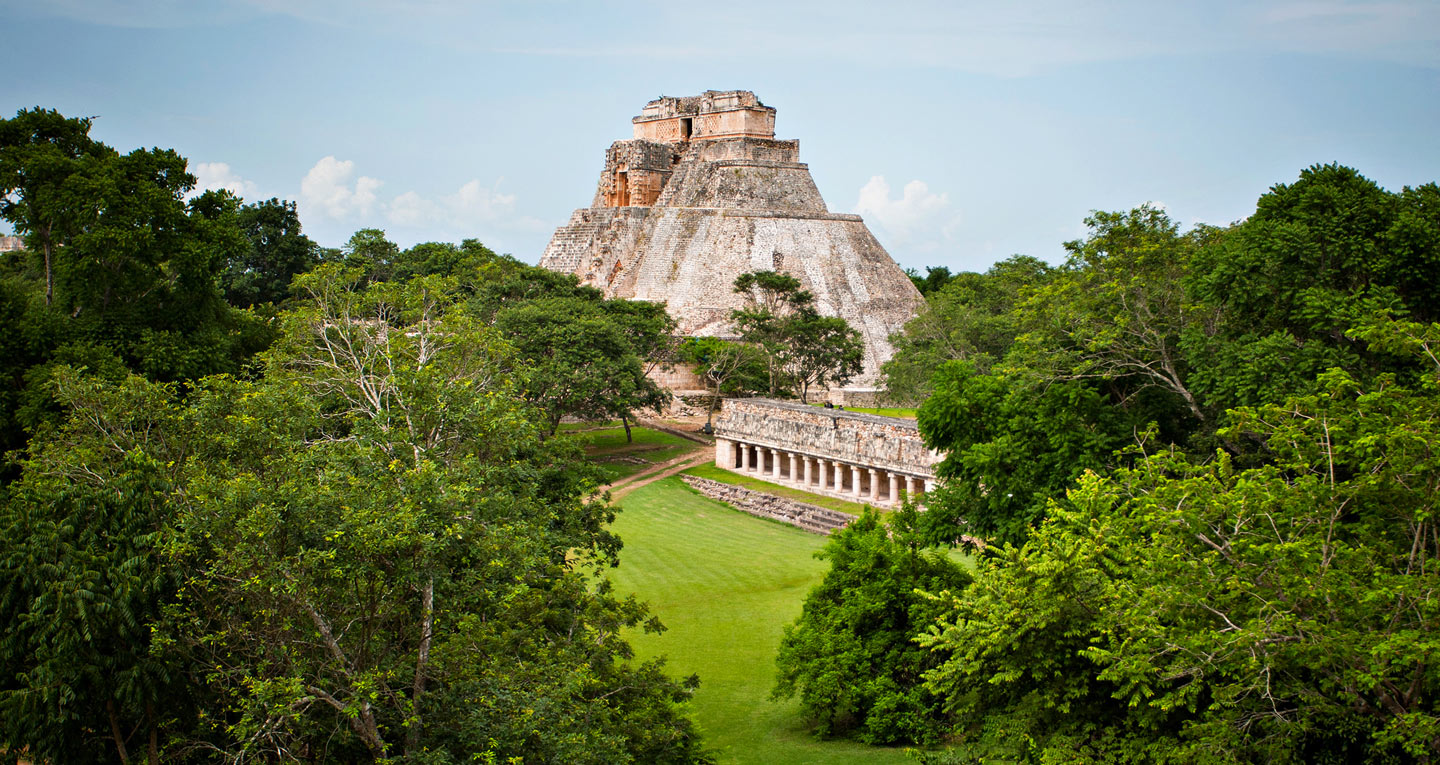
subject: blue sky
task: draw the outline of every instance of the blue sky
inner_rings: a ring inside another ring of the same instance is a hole
[[[860,213],[901,266],[980,270],[1016,252],[1060,260],[1063,242],[1083,235],[1087,212],[1161,203],[1181,224],[1233,222],[1250,214],[1259,195],[1314,163],[1341,162],[1393,190],[1440,179],[1440,2],[1311,0],[1243,2],[754,2],[461,2],[457,0],[0,0],[7,77],[0,86],[0,115],[37,105],[96,119],[93,135],[123,151],[144,145],[176,148],[206,185],[231,187],[250,201],[274,196],[297,201],[307,234],[336,247],[358,228],[383,228],[401,245],[472,237],[534,263],[555,228],[591,199],[608,143],[631,136],[630,118],[652,97],[747,88],[778,110],[777,136],[796,139],[831,210]]]

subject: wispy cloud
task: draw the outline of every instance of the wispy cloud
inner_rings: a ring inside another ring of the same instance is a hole
[[[405,228],[447,231],[474,231],[477,227],[498,228],[515,231],[533,231],[545,228],[540,220],[517,213],[515,195],[499,191],[502,178],[487,186],[476,179],[466,182],[453,193],[428,196],[409,190],[385,201],[376,194],[385,182],[372,177],[356,174],[355,162],[328,156],[319,161],[308,171],[301,184],[301,207],[303,211],[315,211],[333,221],[372,226],[378,221]]]
[[[1430,0],[1235,0],[1200,3],[1155,3],[1148,0],[1112,0],[1099,4],[1052,0],[1012,3],[971,0],[903,0],[898,4],[877,4],[864,0],[806,1],[776,4],[767,0],[731,0],[727,13],[767,19],[738,38],[726,26],[710,24],[706,6],[685,7],[658,0],[604,0],[576,5],[559,14],[552,3],[505,0],[477,3],[466,0],[209,0],[203,3],[181,0],[0,0],[0,8],[118,26],[196,26],[269,16],[401,36],[458,49],[550,56],[663,60],[690,59],[700,52],[714,60],[759,61],[829,60],[852,61],[862,53],[878,67],[939,67],[1003,76],[1023,76],[1081,63],[1195,54],[1282,51],[1357,56],[1440,68],[1440,4]]]

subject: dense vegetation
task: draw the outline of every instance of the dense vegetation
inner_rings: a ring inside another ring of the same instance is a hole
[[[885,370],[892,397],[924,401],[917,418],[929,445],[944,452],[943,483],[912,527],[895,531],[937,546],[980,544],[971,584],[934,593],[940,615],[910,635],[934,654],[926,674],[872,661],[894,642],[856,621],[842,627],[865,647],[846,668],[813,656],[791,673],[822,694],[824,676],[859,676],[942,698],[929,714],[953,746],[921,757],[936,762],[1429,762],[1440,749],[1440,666],[1434,659],[1440,627],[1440,536],[1434,515],[1439,496],[1440,292],[1440,188],[1433,184],[1389,193],[1345,166],[1314,166],[1262,196],[1252,217],[1236,225],[1183,232],[1158,208],[1092,215],[1088,238],[1066,244],[1070,257],[1058,268],[1017,256],[982,274],[929,273],[926,310],[908,326]],[[854,591],[898,609],[904,594]],[[832,708],[812,710],[821,732],[833,732]],[[852,575],[838,561],[830,577],[840,584]]]
[[[375,230],[360,231],[342,251],[322,251],[302,235],[293,205],[276,200],[249,206],[222,191],[194,195],[183,158],[161,149],[120,154],[88,138],[89,122],[37,109],[0,122],[0,214],[25,238],[26,250],[0,260],[0,337],[3,341],[4,448],[11,451],[0,506],[0,758],[60,763],[129,761],[688,762],[707,760],[684,705],[695,685],[665,677],[659,661],[635,662],[620,631],[660,629],[641,602],[613,597],[600,572],[615,564],[621,542],[607,529],[615,510],[593,493],[597,480],[573,439],[553,437],[560,417],[626,417],[663,399],[644,369],[666,360],[670,323],[659,309],[610,301],[564,277],[495,254],[474,241],[400,249]]]

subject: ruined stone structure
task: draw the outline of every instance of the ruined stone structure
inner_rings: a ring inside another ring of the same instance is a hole
[[[583,283],[602,289],[606,296],[664,302],[686,336],[731,336],[728,313],[745,301],[732,291],[735,277],[748,271],[773,270],[794,274],[813,295],[821,314],[843,317],[862,334],[865,346],[864,370],[856,384],[869,384],[893,352],[888,336],[899,331],[924,302],[917,290],[857,216],[829,212],[805,164],[798,162],[798,141],[774,138],[775,111],[747,91],[707,91],[701,96],[652,100],[634,120],[634,139],[617,141],[609,148],[592,205],[574,212],[567,224],[557,229],[539,265],[579,276]]]
[[[681,479],[689,486],[707,497],[727,504],[751,515],[795,526],[810,532],[827,535],[847,525],[855,517],[843,512],[780,497],[767,493],[690,475],[680,475]]]
[[[0,236],[0,252],[18,251],[24,249],[24,242],[22,237],[16,236]]]
[[[754,475],[768,481],[877,506],[898,506],[908,497],[915,497],[918,504],[937,479],[933,468],[943,457],[925,446],[914,421],[831,409],[769,399],[727,399],[716,421],[716,465],[724,469]]]

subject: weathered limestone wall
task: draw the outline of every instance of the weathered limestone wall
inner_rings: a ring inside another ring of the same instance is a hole
[[[694,365],[682,363],[676,363],[669,369],[655,368],[647,376],[662,387],[674,391],[704,391],[708,389],[707,382],[696,373]]]
[[[834,530],[848,524],[854,517],[837,511],[695,476],[681,475],[683,481],[707,497],[723,502],[752,515],[782,522],[816,533],[828,535]]]
[[[931,480],[935,477],[934,468],[942,456],[925,447],[914,421],[817,407],[770,399],[727,399],[715,421],[716,437],[732,442],[741,442],[798,454],[809,455]]]
[[[664,302],[686,336],[734,336],[727,317],[745,301],[731,289],[735,278],[746,271],[773,270],[794,274],[814,296],[821,314],[843,317],[861,333],[865,348],[863,373],[853,382],[862,386],[878,380],[879,367],[894,354],[888,340],[923,306],[923,298],[857,215],[830,213],[805,164],[798,162],[798,142],[773,139],[773,110],[745,91],[708,92],[702,96],[653,100],[635,121],[637,139],[617,142],[609,149],[591,208],[575,211],[568,223],[557,230],[539,263],[544,267],[576,274],[582,282],[600,288],[607,296]],[[769,114],[769,129],[746,127],[738,137],[700,136],[695,120],[717,114]],[[683,119],[693,121],[689,140],[648,127]]]

